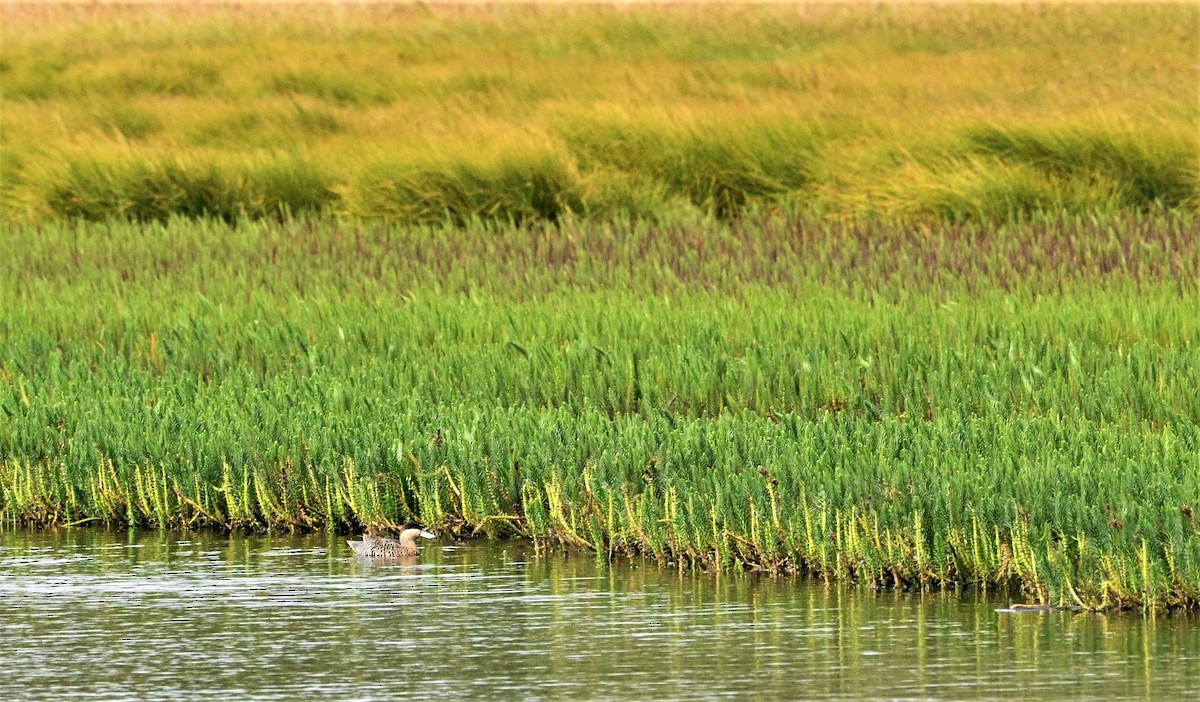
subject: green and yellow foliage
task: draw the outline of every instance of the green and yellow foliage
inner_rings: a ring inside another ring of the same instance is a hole
[[[167,527],[314,529],[383,528],[413,517],[461,534],[520,535],[613,555],[640,552],[673,563],[811,573],[880,585],[1022,587],[1040,599],[1089,606],[1196,607],[1200,599],[1200,333],[1200,243],[1195,216],[1139,216],[1119,220],[1037,219],[1002,226],[933,224],[918,230],[869,221],[851,225],[774,217],[692,225],[574,223],[540,226],[398,228],[298,221],[19,225],[4,231],[0,266],[0,519],[25,524],[101,523]]]
[[[0,4],[0,162],[4,216],[13,221],[60,218],[160,220],[173,215],[228,218],[323,212],[412,223],[481,219],[556,221],[567,215],[608,218],[732,215],[751,207],[842,216],[973,219],[1027,217],[1043,211],[1076,213],[1197,208],[1200,106],[1196,99],[1200,12],[1194,4],[865,5],[688,5],[676,6],[342,4],[294,6],[60,5]]]

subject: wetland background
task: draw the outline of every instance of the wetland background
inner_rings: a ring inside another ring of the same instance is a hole
[[[904,219],[1004,219],[1038,213],[1097,214],[1197,206],[1196,75],[1198,12],[1194,3],[688,4],[239,3],[3,3],[1,74],[5,107],[0,117],[0,214],[18,220],[198,217],[230,219],[315,213],[402,223],[558,221],[565,218],[671,220],[733,216],[746,209],[817,213],[832,219],[877,214]]]
[[[536,544],[725,573],[746,569],[916,591],[967,586],[1090,609],[1193,610],[1200,601],[1200,357],[1196,67],[1196,5],[542,7],[538,6],[48,6],[2,3],[0,183],[0,516],[12,526],[97,525],[288,532],[384,529],[415,518],[446,534],[525,537]]]

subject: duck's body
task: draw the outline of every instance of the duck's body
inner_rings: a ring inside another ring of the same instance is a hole
[[[1007,608],[997,609],[996,612],[1007,613],[1034,612],[1076,612],[1081,610],[1081,607],[1075,606],[1064,606],[1044,604],[1012,604]]]
[[[401,532],[399,539],[392,539],[368,534],[364,534],[361,541],[350,540],[346,541],[358,556],[369,558],[405,558],[418,556],[419,550],[415,541],[417,537],[432,539],[437,537],[419,528],[408,528]]]

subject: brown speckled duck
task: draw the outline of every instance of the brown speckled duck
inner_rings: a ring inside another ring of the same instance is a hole
[[[390,558],[404,558],[416,556],[420,553],[415,541],[418,537],[430,539],[436,538],[434,534],[428,532],[418,527],[409,527],[402,530],[398,539],[392,539],[368,534],[364,534],[361,541],[351,540],[346,542],[360,557],[385,559]]]

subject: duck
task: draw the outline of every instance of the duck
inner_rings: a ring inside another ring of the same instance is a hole
[[[347,544],[353,549],[358,556],[369,558],[405,558],[414,557],[419,554],[419,549],[416,543],[417,538],[435,539],[435,535],[417,526],[407,526],[401,532],[398,539],[387,538],[366,533],[362,535],[361,540],[348,540]]]
[[[1019,604],[1012,604],[1007,608],[1002,608],[994,611],[1002,613],[1037,612],[1080,612],[1082,608],[1078,606],[1065,606],[1045,604]]]

